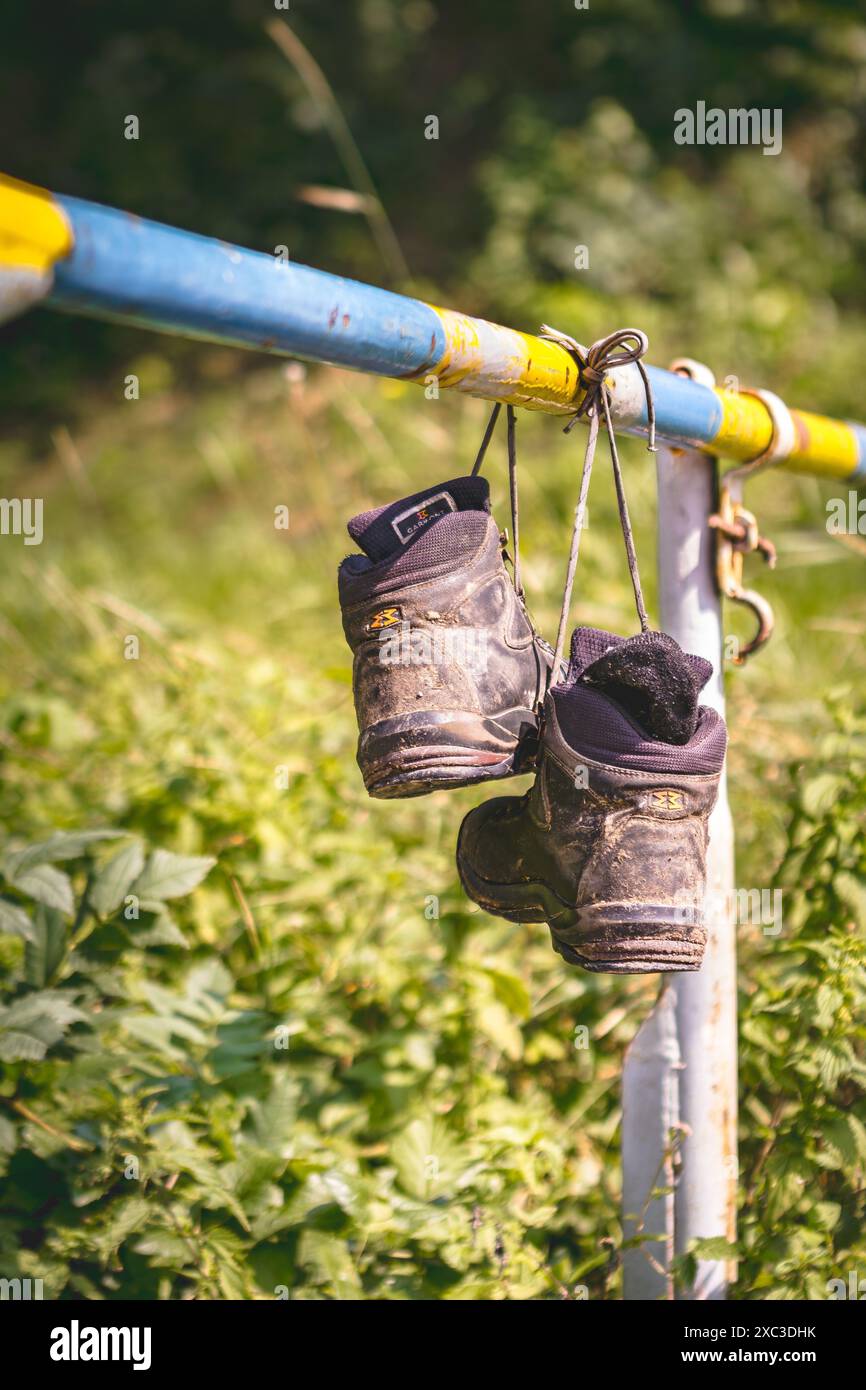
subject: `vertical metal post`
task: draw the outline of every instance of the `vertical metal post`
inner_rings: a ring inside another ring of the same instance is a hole
[[[653,1235],[658,1239],[644,1241],[624,1253],[624,1297],[628,1300],[653,1300],[673,1298],[672,1262],[675,1232],[674,1174],[670,1137],[679,1123],[679,1073],[681,1062],[677,1025],[675,993],[665,986],[658,1001],[628,1049],[623,1072],[623,1131],[622,1135],[624,1236]],[[665,1189],[665,1196],[652,1197],[653,1189]]]
[[[647,1209],[642,1230],[661,1235],[659,1243],[625,1252],[624,1295],[627,1300],[672,1297],[668,1254],[685,1252],[694,1238],[722,1237],[732,1241],[735,1235],[737,1074],[736,1065],[736,963],[733,912],[733,832],[724,774],[718,802],[710,821],[706,915],[708,943],[704,962],[699,972],[669,976],[655,1010],[641,1027],[627,1055],[623,1081],[623,1197],[625,1218],[641,1213],[653,1188],[667,1185],[670,1123],[684,1126],[674,1200],[659,1199]],[[724,714],[721,606],[715,579],[714,538],[706,522],[716,503],[716,461],[696,451],[661,449],[658,456],[659,580],[661,626],[687,650],[711,660],[715,673],[701,699]],[[728,1261],[700,1259],[693,1287],[679,1291],[681,1297],[696,1299],[724,1298],[733,1270]],[[682,363],[673,367],[711,385],[699,364]],[[626,1219],[626,1235],[635,1233],[636,1221]],[[659,1108],[647,1121],[649,1099]]]

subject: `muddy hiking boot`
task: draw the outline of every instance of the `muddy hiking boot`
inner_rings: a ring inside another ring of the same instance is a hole
[[[565,335],[546,328],[542,332],[573,353],[585,395],[576,415],[588,416],[589,428],[553,665],[559,671],[599,426],[605,423],[622,529],[641,633],[628,639],[585,626],[574,631],[567,674],[550,688],[544,703],[535,784],[524,797],[495,797],[466,815],[457,846],[458,871],[468,895],[487,910],[514,922],[548,922],[555,950],[567,960],[588,970],[621,973],[696,970],[701,962],[706,940],[703,916],[709,815],[716,800],[726,745],[725,723],[715,711],[699,704],[699,694],[713,672],[710,663],[685,653],[671,637],[649,629],[604,377],[613,367],[634,361],[641,371],[646,391],[651,450],[654,446],[654,415],[650,386],[640,360],[648,345],[644,333],[624,329],[586,349]]]
[[[716,800],[726,744],[725,723],[714,710],[698,705],[698,693],[711,675],[710,663],[686,654],[664,633],[646,633],[626,640],[588,627],[574,632],[567,680],[551,689],[545,702],[537,776],[531,791],[522,797],[495,797],[470,812],[461,826],[457,851],[458,872],[469,896],[486,910],[515,922],[548,922],[554,948],[568,961],[589,970],[623,973],[698,969],[707,939],[703,919],[708,817]]]
[[[548,682],[552,652],[534,630],[523,602],[515,544],[514,583],[505,567],[505,540],[491,514],[488,481],[478,473],[499,409],[494,411],[472,474],[440,483],[351,519],[347,529],[363,554],[352,555],[341,564],[338,579],[344,631],[354,655],[353,689],[360,736],[357,757],[368,793],[379,798],[406,797],[507,776],[532,765],[537,745],[538,712]],[[509,409],[509,449],[513,526],[516,519],[513,412]]]

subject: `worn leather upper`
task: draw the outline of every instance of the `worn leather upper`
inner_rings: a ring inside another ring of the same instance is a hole
[[[521,912],[520,920],[547,920],[566,943],[579,942],[582,933],[593,930],[592,910],[626,908],[624,915],[639,918],[644,910],[650,920],[659,906],[681,910],[684,925],[699,921],[705,888],[707,821],[718,794],[720,772],[690,774],[624,767],[582,755],[563,737],[556,705],[569,694],[555,688],[546,699],[535,783],[526,796],[495,798],[468,815],[461,833],[461,854],[477,876],[490,886],[490,901],[496,900],[496,885],[543,883],[562,908]],[[512,902],[511,895],[503,893],[503,910]]]
[[[474,511],[449,518],[448,545],[438,550],[432,543],[441,524],[431,527],[425,542],[427,564],[412,568],[386,560],[359,570],[350,559],[340,567],[339,581],[344,633],[355,654],[353,676],[356,708],[360,726],[414,711],[464,711],[487,715],[519,707],[531,709],[538,705],[543,689],[544,659],[537,648],[535,632],[504,565],[499,533],[492,516]],[[454,546],[455,527],[461,527],[463,544]]]

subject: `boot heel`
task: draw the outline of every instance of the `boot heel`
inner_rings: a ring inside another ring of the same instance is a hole
[[[558,928],[551,921],[551,932],[555,948],[567,959],[590,971],[628,974],[696,971],[700,968],[707,940],[702,908],[672,904],[628,903],[595,903],[578,908],[578,926]]]
[[[533,765],[537,734],[537,720],[531,709],[509,711],[493,720],[470,712],[421,712],[378,722],[364,733],[359,741],[357,757],[369,795],[383,799],[419,795],[441,788],[451,788],[509,776]]]

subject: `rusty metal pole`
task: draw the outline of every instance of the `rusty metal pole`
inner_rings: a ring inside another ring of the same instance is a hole
[[[737,1167],[736,970],[733,879],[733,832],[724,774],[718,802],[710,821],[706,915],[709,946],[699,972],[671,976],[663,988],[660,1000],[629,1048],[623,1079],[623,1206],[626,1236],[638,1230],[659,1235],[659,1241],[625,1252],[624,1295],[627,1299],[673,1298],[670,1253],[684,1254],[696,1238],[734,1238]],[[724,715],[721,604],[715,577],[715,538],[707,522],[716,505],[716,460],[696,451],[661,448],[658,457],[659,586],[661,626],[687,650],[711,660],[715,674],[701,698]],[[678,1298],[723,1299],[734,1271],[729,1261],[700,1259],[693,1286],[677,1290]],[[672,368],[712,386],[708,370],[685,360]],[[651,1200],[652,1188],[665,1188],[673,1175],[672,1148],[678,1149],[674,1193]],[[672,1142],[672,1133],[681,1125],[680,1138]]]

